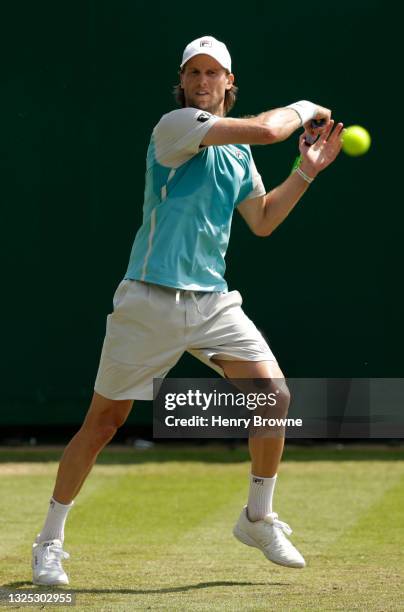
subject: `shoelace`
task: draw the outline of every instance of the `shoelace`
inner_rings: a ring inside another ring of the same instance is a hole
[[[264,521],[282,530],[288,536],[292,534],[292,530],[289,525],[285,522],[279,520],[278,518],[278,514],[274,512],[270,513],[264,517]]]
[[[71,556],[66,552],[57,546],[51,545],[47,548],[46,557],[45,555],[46,566],[50,569],[61,569],[60,563],[62,559],[67,559]]]

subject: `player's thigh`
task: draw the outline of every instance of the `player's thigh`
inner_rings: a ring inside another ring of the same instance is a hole
[[[226,378],[231,379],[234,385],[241,391],[248,394],[253,393],[257,394],[266,393],[272,397],[276,397],[276,404],[272,404],[264,405],[255,409],[255,413],[267,418],[282,417],[286,417],[290,402],[290,393],[285,380],[283,373],[278,364],[275,360],[261,361],[229,361],[222,359],[217,359],[213,357],[211,360],[216,362],[224,371]],[[268,435],[263,430],[253,435]],[[279,428],[278,433],[282,431]]]
[[[262,378],[282,380],[284,379],[283,373],[277,361],[251,361],[229,360],[221,359],[216,357],[212,357],[211,360],[219,365],[223,370],[227,378],[231,378],[235,379],[240,378]]]
[[[89,429],[93,427],[110,426],[120,427],[126,420],[132,409],[134,400],[133,399],[119,400],[110,399],[103,396],[96,392],[94,392],[90,406],[84,421],[83,426]]]

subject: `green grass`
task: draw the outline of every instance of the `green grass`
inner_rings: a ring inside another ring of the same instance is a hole
[[[164,448],[148,451],[106,450],[89,478],[68,519],[65,547],[72,555],[65,565],[77,596],[77,610],[167,610],[172,611],[235,610],[318,611],[339,610],[396,611],[404,609],[404,558],[404,454],[402,449],[372,449],[292,448],[287,452],[281,469],[275,497],[275,510],[295,529],[292,538],[309,563],[305,570],[291,570],[269,563],[259,551],[246,547],[234,540],[230,532],[247,494],[248,461],[245,448],[229,450],[217,447]],[[57,467],[58,449],[37,450],[0,449],[0,574],[2,587],[27,589],[30,579],[30,545],[43,520]]]

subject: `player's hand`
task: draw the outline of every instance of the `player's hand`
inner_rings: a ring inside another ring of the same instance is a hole
[[[306,122],[303,126],[306,131],[311,137],[313,142],[319,135],[324,133],[328,128],[330,124],[331,118],[331,113],[330,109],[323,106],[317,106],[317,112],[315,117]],[[321,121],[321,126],[317,127],[313,127],[313,121]]]
[[[306,142],[306,131],[299,137],[299,148],[302,158],[300,166],[303,171],[309,176],[313,177],[323,170],[333,162],[341,151],[342,143],[343,124],[339,123],[334,126],[334,121],[330,120],[329,124],[325,131],[321,134],[316,142],[310,146]]]
[[[308,134],[309,134],[314,138],[324,133],[328,128],[330,123],[331,117],[331,110],[327,108],[317,105],[317,114],[312,118],[316,121],[322,121],[322,127],[312,128],[312,119],[303,125]]]

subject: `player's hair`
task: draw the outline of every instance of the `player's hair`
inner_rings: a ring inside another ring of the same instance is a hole
[[[230,90],[226,90],[225,94],[224,105],[224,115],[228,114],[235,104],[237,98],[238,88],[237,86],[233,85]],[[173,93],[176,101],[179,106],[185,107],[185,98],[184,91],[179,84],[175,85],[173,89]],[[227,74],[230,74],[229,71],[226,71]],[[182,69],[179,74],[183,71]]]

